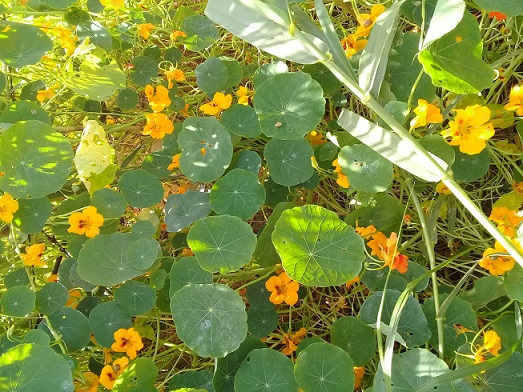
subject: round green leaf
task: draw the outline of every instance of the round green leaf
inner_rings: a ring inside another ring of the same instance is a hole
[[[96,286],[89,283],[80,278],[77,272],[77,260],[73,258],[69,258],[62,261],[59,267],[58,273],[59,277],[59,282],[67,288],[67,289],[80,288],[84,289],[86,291],[92,291]]]
[[[322,207],[314,205],[307,205],[285,210],[277,222],[272,235],[272,241],[281,258],[283,267],[291,278],[305,285],[311,285],[324,287],[340,285],[352,279],[359,274],[365,256],[363,242],[360,236],[349,226],[339,219],[337,214]]]
[[[120,218],[125,211],[127,204],[124,197],[119,193],[107,188],[103,188],[94,192],[91,198],[91,205],[96,207],[98,212],[106,219],[113,219]]]
[[[150,57],[146,56],[137,56],[131,60],[132,68],[130,71],[130,80],[136,85],[140,87],[144,87],[152,82],[151,78],[158,76],[158,64],[155,60]]]
[[[158,203],[162,200],[164,191],[161,183],[157,177],[142,169],[137,169],[124,173],[120,178],[118,182],[118,186],[129,205],[139,208],[143,208],[152,206]]]
[[[283,354],[275,350],[268,348],[257,349],[250,352],[242,363],[235,376],[234,387],[235,392],[269,391],[272,392],[285,392],[298,391],[298,386],[294,377],[293,364],[291,360]]]
[[[274,182],[270,177],[264,182],[264,186],[266,190],[266,197],[265,204],[273,208],[274,208],[280,203],[288,202],[290,194],[290,188],[286,186],[283,186]]]
[[[128,260],[132,267],[142,271],[144,271],[151,267],[152,265],[158,257],[161,251],[159,243],[155,240],[150,238],[140,238],[129,245],[127,252],[127,256]]]
[[[76,1],[77,0],[41,0],[41,3],[48,5],[50,8],[57,9],[65,9],[73,5]]]
[[[372,193],[382,192],[386,191],[391,184],[394,176],[393,167],[392,163],[384,158],[369,147],[363,144],[354,144],[356,145],[346,146],[341,149],[338,158],[343,173],[347,175],[349,182],[353,188],[361,192]]]
[[[29,284],[29,278],[26,269],[22,267],[12,271],[8,273],[4,276],[4,286],[8,289],[12,287],[19,286],[25,286]]]
[[[165,60],[171,62],[173,65],[178,63],[182,58],[183,55],[181,50],[178,48],[174,46],[167,49],[165,51],[163,55]]]
[[[138,316],[146,313],[153,308],[156,300],[156,293],[151,287],[143,283],[132,280],[128,280],[114,292],[114,300],[117,307],[127,314],[133,316]]]
[[[11,194],[16,198],[40,198],[54,192],[58,191],[67,180],[72,166],[73,154],[69,141],[50,126],[38,121],[27,121],[18,123],[8,128],[0,137],[0,168],[5,174],[0,180],[0,189]]]
[[[250,307],[257,310],[261,310],[265,311],[275,309],[274,304],[270,302],[270,292],[266,289],[265,284],[269,278],[267,278],[250,285],[246,289],[246,296]]]
[[[125,88],[120,91],[116,99],[117,105],[123,110],[130,110],[134,108],[138,105],[139,101],[139,97],[138,93],[134,90],[130,88]]]
[[[32,290],[25,286],[14,286],[5,291],[0,298],[0,302],[3,308],[3,313],[9,316],[16,317],[23,317],[25,316],[34,310],[35,306],[36,295]]]
[[[345,351],[338,347],[328,343],[314,343],[305,348],[298,356],[295,366],[295,377],[298,384],[304,391],[311,392],[341,392],[352,391],[354,387],[354,382],[353,363],[349,355]]]
[[[179,290],[186,285],[191,284],[209,284],[213,283],[212,273],[203,270],[198,263],[195,257],[189,256],[191,257],[185,257],[180,259],[173,264],[170,271],[170,284],[169,295],[171,297]]]
[[[511,298],[511,294],[505,285],[511,273],[510,271],[505,280],[504,280],[497,276],[485,276],[477,279],[472,289],[467,291],[462,291],[459,297],[469,302],[476,311],[484,307],[489,303],[494,300],[507,295]],[[514,269],[518,269],[518,265],[515,265]]]
[[[400,317],[397,332],[403,340],[407,347],[417,346],[426,343],[431,336],[431,332],[428,326],[427,319],[422,311],[420,303],[410,295],[407,299],[406,304]],[[378,311],[382,300],[383,292],[380,291],[373,294],[365,300],[360,311],[360,318],[366,324],[375,324],[378,322],[377,317]],[[384,302],[383,309],[380,322],[388,326],[390,322],[395,304],[396,304],[401,293],[396,290],[387,290]]]
[[[49,316],[50,323],[53,328],[61,337],[68,351],[71,352],[78,350],[84,347],[89,343],[91,335],[91,329],[87,317],[78,311],[69,307],[63,307]],[[54,339],[45,322],[39,323],[39,328],[41,328]]]
[[[211,182],[220,177],[231,162],[232,154],[232,146],[230,134],[214,117],[190,117],[184,121],[184,125],[182,130],[179,135],[178,142],[181,149],[180,166],[181,171],[185,175],[192,181]]]
[[[87,240],[78,257],[77,273],[84,280],[95,285],[110,286],[116,285],[134,277],[141,275],[144,271],[135,267],[132,261],[128,259],[128,250],[132,242],[132,237],[130,234],[115,233],[107,235],[100,234],[91,239]]]
[[[27,332],[24,337],[22,341],[22,343],[31,343],[38,344],[46,346],[50,345],[51,340],[48,334],[41,330],[36,329],[32,329]]]
[[[131,229],[132,236],[134,242],[142,238],[151,239],[156,232],[156,228],[153,224],[152,220],[141,220],[134,223]],[[149,214],[153,215],[152,219],[157,218],[156,214],[152,210],[148,210],[148,216]]]
[[[314,154],[313,150],[309,143],[304,139],[296,140],[287,140],[271,139],[265,147],[264,152],[265,160],[266,158],[271,178],[276,183],[285,186],[293,186],[304,182],[310,178],[314,172],[311,162],[311,158]]]
[[[205,49],[217,41],[219,37],[219,33],[213,21],[212,21],[204,15],[191,15],[184,19],[181,24],[181,30],[185,32],[187,36],[183,41],[186,48],[192,51],[200,51]]]
[[[131,317],[118,308],[118,306],[113,302],[105,302],[99,304],[93,309],[91,311],[89,315],[89,324],[93,332],[95,338],[98,343],[105,347],[110,348],[115,341],[113,333],[120,329],[127,329],[132,327]]]
[[[250,171],[257,175],[261,167],[262,162],[260,156],[256,152],[249,150],[241,150],[234,154],[231,164],[229,168],[230,170],[235,169],[242,169]]]
[[[379,193],[371,197],[368,204],[359,207],[354,211],[348,214],[345,220],[349,225],[356,226],[356,221],[360,227],[363,227],[373,225],[379,230],[387,234],[393,231],[397,231],[401,224],[404,214],[404,206],[395,198],[385,193]]]
[[[169,390],[176,390],[180,388],[193,388],[197,389],[201,388],[209,392],[214,392],[212,384],[213,375],[210,371],[206,370],[189,370],[182,373],[178,373],[174,375],[169,384]]]
[[[234,134],[249,138],[253,138],[259,136],[261,133],[261,129],[256,111],[251,106],[239,104],[234,104],[222,113],[221,120],[222,125],[230,132]]]
[[[3,110],[0,116],[0,123],[9,123],[13,124],[20,121],[35,120],[51,125],[51,119],[47,112],[41,108],[41,106],[36,102],[27,101],[23,100],[24,101],[16,101],[12,103]]]
[[[113,391],[118,392],[154,392],[158,390],[154,386],[159,370],[152,359],[145,357],[138,358],[126,367],[123,372],[118,378],[113,388]]]
[[[312,79],[310,75],[302,72],[278,74],[266,80],[256,88],[254,106],[259,118],[261,128],[264,134],[270,137],[274,137],[284,140],[293,140],[300,139],[308,132],[314,129],[319,123],[324,114],[325,108],[325,100],[323,96],[323,91],[319,83]]]
[[[77,26],[77,35],[80,42],[84,41],[87,37],[89,39],[89,43],[99,46],[107,52],[110,52],[112,48],[112,38],[110,32],[97,21],[87,21],[82,23]]]
[[[474,155],[471,155],[460,152],[458,147],[454,147],[455,157],[455,161],[451,168],[455,179],[458,181],[467,182],[472,182],[477,180],[484,176],[488,171],[490,164],[490,155],[488,149],[485,149],[478,154]]]
[[[52,348],[38,344],[19,344],[3,354],[0,358],[0,388],[5,391],[30,392],[34,391],[45,392],[74,392],[73,378],[69,364],[64,357],[56,353]]]
[[[523,285],[520,283],[523,282],[523,268],[519,264],[515,264],[513,269],[509,271],[503,283],[505,288],[507,292],[508,297],[514,300],[519,301],[523,301]]]
[[[251,308],[247,310],[247,317],[248,329],[249,333],[255,337],[259,338],[263,338],[267,336],[277,328],[279,320],[278,319],[278,314],[274,306],[272,309],[266,310],[259,309],[255,308]]]
[[[176,327],[177,334],[186,345],[203,357],[209,357],[220,358],[237,349],[245,338],[247,333],[247,317],[243,301],[239,294],[227,286],[219,284],[206,284],[202,285],[188,285],[177,291],[173,296],[171,302],[171,310]]]
[[[200,89],[212,97],[215,92],[223,90],[228,78],[228,69],[218,57],[210,57],[200,64],[195,69],[196,83]]]
[[[42,30],[35,26],[29,24],[25,24],[9,21],[2,20],[0,23],[0,59],[8,66],[15,68],[20,68],[24,66],[37,63],[45,53],[53,48],[53,44],[50,38]]]
[[[211,206],[216,213],[233,215],[245,220],[250,219],[259,210],[265,199],[265,190],[258,180],[258,176],[250,171],[239,169],[233,169],[215,183],[211,189],[210,200]]]
[[[331,327],[331,343],[345,350],[353,360],[355,366],[365,366],[373,357],[376,351],[376,340],[374,330],[370,327],[364,324],[360,319],[350,316],[340,318],[333,323]]]
[[[419,142],[426,150],[442,159],[444,161],[451,166],[455,160],[455,153],[453,148],[447,143],[445,141],[443,137],[439,135],[428,135],[419,140]]]
[[[238,85],[242,81],[243,75],[243,71],[242,67],[239,62],[235,59],[230,57],[224,56],[220,56],[219,58],[226,67],[228,75],[227,80],[223,89],[227,89]]]
[[[161,150],[153,153],[146,156],[142,162],[141,167],[144,170],[156,176],[157,178],[162,179],[169,177],[173,172],[166,168],[172,163],[172,155],[169,151]]]
[[[49,315],[53,313],[66,305],[69,295],[68,291],[66,287],[59,283],[51,282],[44,285],[40,290],[36,292],[36,308],[39,312],[44,314]]]
[[[237,217],[226,215],[222,215],[203,218],[195,223],[190,230],[187,237],[187,241],[198,262],[203,269],[210,272],[217,272],[224,273],[237,270],[246,264],[250,261],[256,245],[256,237],[249,225]]]
[[[200,219],[205,218],[211,211],[210,198],[210,194],[205,192],[197,192],[189,190],[182,194],[173,194],[168,197],[165,207],[165,224],[166,222],[168,232],[178,232]]]
[[[319,83],[323,90],[326,95],[331,95],[336,92],[341,88],[342,84],[332,73],[332,72],[321,63],[317,63],[313,64],[308,64],[304,66],[303,71],[311,75],[311,77]]]
[[[275,61],[275,62],[263,65],[258,68],[255,72],[253,76],[253,83],[256,89],[262,83],[271,77],[278,74],[287,73],[288,71],[288,67],[285,62],[281,61]]]
[[[52,211],[52,207],[51,203],[47,197],[36,199],[21,199],[18,201],[19,205],[19,209],[14,214],[13,224],[22,232],[26,234],[32,234],[41,231],[44,227],[47,220],[50,216]]]

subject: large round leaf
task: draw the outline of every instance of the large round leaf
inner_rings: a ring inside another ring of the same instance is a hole
[[[259,136],[261,132],[259,121],[255,110],[251,106],[239,104],[235,104],[222,113],[221,120],[222,125],[230,132],[244,137],[251,138]]]
[[[36,297],[34,292],[26,286],[14,286],[4,292],[0,298],[0,302],[2,306],[4,314],[15,317],[23,317],[32,312],[35,307],[35,303]]]
[[[48,315],[52,314],[66,305],[69,295],[67,288],[61,284],[56,282],[49,282],[43,286],[40,290],[36,292],[36,307],[39,312]]]
[[[202,357],[211,357],[220,358],[237,349],[245,338],[247,333],[247,317],[243,300],[235,291],[228,287],[220,284],[204,284],[202,285],[189,285],[182,288],[173,295],[171,302],[171,310],[176,327],[177,333],[181,340],[185,342],[187,346],[198,353]]]
[[[130,316],[119,309],[117,305],[113,302],[105,302],[99,304],[93,309],[91,311],[89,315],[89,324],[93,332],[96,341],[103,346],[109,348],[115,341],[113,333],[120,329],[127,329],[133,326],[132,324]]]
[[[374,330],[370,327],[364,324],[360,319],[350,316],[338,318],[331,326],[331,343],[345,350],[349,354],[353,361],[355,366],[365,366],[372,358],[376,351],[376,340]]]
[[[139,208],[144,208],[152,206],[158,203],[162,200],[164,192],[161,182],[157,177],[142,169],[130,171],[121,176],[118,182],[118,186],[126,200],[131,206]]]
[[[78,260],[77,272],[80,277],[86,281],[95,285],[112,286],[142,274],[144,271],[135,267],[132,262],[128,257],[128,250],[132,242],[132,238],[131,234],[114,233],[109,235],[98,235],[87,241],[79,253]]]
[[[325,101],[322,88],[310,75],[302,72],[284,73],[273,76],[262,83],[256,89],[254,106],[259,118],[262,131],[265,135],[285,140],[294,140],[302,138],[308,132],[314,129],[319,123],[324,114],[325,108]]]
[[[41,122],[32,120],[18,123],[8,128],[0,137],[0,171],[5,173],[0,179],[0,189],[11,194],[16,198],[40,198],[54,192],[58,191],[66,181],[72,166],[73,153],[69,141],[50,126]]]
[[[49,321],[54,331],[60,335],[64,344],[69,352],[78,350],[84,347],[89,343],[91,335],[91,329],[87,317],[80,312],[69,307],[64,307],[49,316]],[[45,323],[43,322],[38,325],[39,327],[49,334],[52,339],[54,338],[51,332]]]
[[[114,300],[118,308],[120,309],[125,313],[132,316],[138,316],[151,310],[154,306],[156,299],[156,294],[153,288],[143,283],[132,280],[131,279],[114,291]]]
[[[314,154],[313,150],[309,143],[304,139],[296,140],[287,140],[271,139],[264,148],[264,155],[268,165],[271,178],[276,183],[285,186],[293,186],[305,182],[313,175],[314,171],[311,162],[311,158]]]
[[[237,217],[226,215],[206,217],[200,220],[193,225],[187,236],[187,241],[200,265],[205,271],[224,273],[237,270],[246,264],[250,261],[256,245],[256,237],[249,225]]]
[[[73,379],[70,366],[65,358],[57,353],[50,347],[38,344],[19,344],[3,354],[0,358],[0,390],[5,391],[30,392],[36,391],[43,392],[73,392],[74,388]]]
[[[0,23],[0,59],[8,66],[15,68],[20,68],[26,65],[37,63],[45,53],[53,48],[53,43],[42,30],[37,27],[32,25],[2,20]]]
[[[47,220],[50,216],[52,211],[52,207],[51,203],[47,197],[35,199],[22,199],[18,200],[19,208],[14,215],[13,223],[20,229],[20,231],[26,234],[30,234],[38,232],[42,230]]]
[[[259,183],[257,175],[250,171],[239,169],[233,169],[215,183],[211,190],[210,199],[211,205],[214,211],[219,214],[228,214],[240,217],[245,220],[250,219],[259,209],[263,203],[266,195],[264,187]]]
[[[199,219],[205,218],[211,211],[210,199],[210,194],[206,192],[197,192],[190,190],[182,194],[173,194],[168,197],[165,207],[165,224],[166,222],[168,232],[178,232],[187,227]]]
[[[309,346],[300,352],[296,361],[295,370],[295,376],[299,385],[304,391],[311,392],[344,392],[353,390],[354,383],[353,363],[347,352],[338,347],[328,343],[314,343]]]
[[[183,174],[193,181],[210,182],[215,180],[223,174],[231,161],[233,149],[229,132],[213,117],[190,117],[184,121],[184,126],[178,137],[178,142],[182,152],[180,159],[180,168]]]
[[[170,271],[170,283],[169,294],[171,298],[176,292],[186,285],[191,284],[209,284],[213,283],[212,273],[203,270],[198,263],[195,257],[183,257],[173,264]]]
[[[215,92],[220,91],[224,88],[228,78],[228,70],[224,63],[218,57],[209,57],[204,62],[197,65],[194,71],[196,78],[196,83],[201,90],[212,96]]]
[[[235,376],[234,387],[235,392],[251,392],[256,391],[287,392],[298,391],[298,386],[294,377],[293,364],[291,360],[283,354],[275,350],[268,348],[257,349],[250,352],[242,363]]]
[[[35,120],[51,125],[51,119],[49,115],[45,110],[41,108],[40,104],[32,101],[23,100],[21,101],[15,101],[8,105],[2,112],[0,116],[0,123],[8,123],[13,124],[20,121]]]
[[[357,144],[343,147],[339,153],[338,160],[344,174],[346,174],[351,185],[355,189],[362,192],[371,193],[384,192],[391,184],[394,176],[392,163],[384,158],[369,147],[363,144]]]
[[[272,241],[282,261],[283,266],[290,277],[305,285],[323,286],[340,285],[354,278],[360,271],[365,256],[363,242],[359,235],[333,212],[317,205],[308,205],[285,210],[277,222],[272,235]]]

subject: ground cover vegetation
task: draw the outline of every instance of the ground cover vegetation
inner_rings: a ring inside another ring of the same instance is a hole
[[[521,301],[523,297],[522,207],[523,201],[522,139],[523,135],[523,3],[518,0],[287,1],[283,0],[136,1],[132,0],[2,0],[0,12],[0,390],[25,392],[114,391],[301,392],[392,391],[520,391],[523,378]]]

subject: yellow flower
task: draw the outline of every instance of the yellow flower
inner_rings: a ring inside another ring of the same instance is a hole
[[[167,168],[167,170],[171,171],[175,169],[175,168],[179,168],[179,160],[181,156],[181,154],[177,154],[173,156],[172,157],[172,162]]]
[[[164,110],[168,106],[172,103],[169,97],[169,93],[167,88],[161,85],[157,86],[156,91],[152,85],[148,84],[144,91],[148,99],[151,109],[155,112],[160,112]]]
[[[84,372],[83,374],[85,381],[85,386],[81,388],[77,389],[74,390],[77,392],[97,392],[98,390],[98,386],[100,383],[99,377],[95,374],[91,372]]]
[[[146,118],[147,122],[143,130],[142,135],[149,135],[153,138],[158,139],[162,139],[166,134],[170,134],[174,131],[174,126],[171,120],[165,114],[161,113],[147,113]]]
[[[146,23],[144,24],[138,24],[137,26],[138,32],[141,37],[145,39],[148,39],[150,35],[150,31],[155,28],[155,25],[154,25],[150,23]]]
[[[170,35],[170,39],[174,41],[176,41],[178,37],[187,37],[186,33],[182,32],[183,31],[175,30],[177,31],[173,31]]]
[[[41,259],[42,254],[43,255],[46,245],[42,243],[36,244],[26,247],[26,253],[19,256],[24,261],[24,265],[29,266],[37,266],[41,267],[46,265]]]
[[[81,290],[77,289],[73,289],[68,292],[69,296],[65,306],[75,309],[83,297],[83,294]]]
[[[375,23],[377,19],[386,9],[383,5],[377,4],[372,7],[370,14],[362,13],[364,14],[356,13],[356,17],[359,25],[355,33],[356,37],[365,37],[370,35],[370,32]]]
[[[39,90],[37,91],[37,95],[36,97],[39,102],[42,102],[53,97],[55,95],[55,91],[51,88],[49,88],[45,90]]]
[[[306,135],[306,139],[308,140],[311,145],[321,145],[326,143],[326,141],[324,138],[323,134],[320,133],[315,130],[313,130]]]
[[[71,30],[64,28],[56,28],[52,31],[56,32],[61,46],[65,51],[67,55],[71,55],[76,49],[76,42],[78,38]]]
[[[68,221],[70,225],[68,232],[77,234],[82,235],[86,234],[86,237],[91,238],[99,234],[100,230],[99,228],[103,225],[104,219],[102,215],[98,213],[96,207],[90,206],[85,208],[80,212],[76,212],[71,214]]]
[[[52,273],[46,280],[46,282],[58,282],[58,274],[54,274]]]
[[[436,187],[436,192],[440,194],[447,195],[453,194],[452,193],[452,192],[443,182],[439,182]]]
[[[355,229],[356,233],[360,235],[363,239],[367,239],[373,234],[377,232],[377,230],[374,225],[369,225],[371,226],[363,227],[356,227]]]
[[[223,110],[227,109],[231,106],[232,102],[232,96],[229,94],[225,95],[220,92],[216,92],[213,97],[212,102],[204,104],[198,109],[207,115],[219,116]]]
[[[371,235],[372,240],[368,241],[367,246],[372,249],[371,255],[375,255],[385,262],[385,266],[389,266],[391,270],[397,270],[403,275],[408,269],[408,257],[402,254],[397,251],[397,244],[398,238],[395,232],[391,233],[390,237],[386,237],[383,233],[379,232]]]
[[[332,164],[335,168],[334,171],[337,173],[338,177],[336,181],[338,185],[339,185],[343,188],[349,188],[350,184],[346,175],[342,173],[342,171],[341,167],[338,162],[338,159],[335,159]]]
[[[249,90],[244,86],[240,86],[236,92],[236,94],[238,97],[238,103],[243,105],[247,105],[249,104],[249,100],[251,95]]]
[[[114,361],[112,366],[108,365],[104,366],[100,375],[99,382],[101,384],[107,389],[112,390],[114,387],[115,382],[118,377],[125,369],[129,363],[129,359],[125,356]]]
[[[289,305],[293,305],[297,303],[298,297],[299,283],[290,279],[286,272],[282,272],[277,276],[273,276],[265,282],[265,286],[271,293],[269,300],[275,304],[280,304],[284,302]]]
[[[302,328],[295,333],[284,333],[282,341],[286,347],[282,348],[282,353],[286,355],[290,355],[297,350],[297,346],[306,335],[306,328]]]
[[[510,210],[506,207],[494,207],[489,218],[490,220],[494,222],[498,225],[498,229],[504,233],[507,237],[513,238],[516,233],[516,229],[523,220],[523,217],[518,215],[515,210]]]
[[[478,105],[469,106],[464,109],[455,109],[456,115],[455,119],[449,122],[450,129],[445,130],[441,132],[447,143],[453,146],[459,146],[460,151],[470,155],[474,155],[479,153],[486,148],[486,140],[490,139],[495,133],[492,123],[487,123],[490,118],[491,111],[486,107]]]
[[[426,126],[427,123],[439,123],[443,121],[443,117],[438,107],[432,104],[429,104],[426,100],[420,99],[418,101],[418,106],[413,110],[416,115],[410,124],[412,130],[413,129]]]
[[[517,115],[523,116],[523,90],[522,86],[518,85],[512,88],[509,95],[509,102],[503,107],[507,110],[512,111],[516,111]]]
[[[111,349],[116,352],[125,352],[130,359],[134,359],[137,355],[137,351],[139,351],[143,348],[143,344],[140,335],[132,328],[127,329],[121,329],[117,330],[114,334],[115,343],[111,344]]]
[[[0,220],[1,220],[7,223],[11,223],[14,217],[14,213],[19,209],[18,201],[14,200],[12,196],[8,193],[4,193],[0,198]]]
[[[354,367],[353,369],[355,377],[354,385],[354,389],[359,388],[361,385],[361,381],[363,377],[365,374],[365,368],[363,367]]]
[[[124,0],[100,0],[100,3],[105,7],[119,8],[123,7],[124,3]]]
[[[365,48],[368,41],[365,39],[360,39],[354,34],[350,34],[341,40],[341,44],[345,53],[347,58],[351,58],[355,54]]]
[[[474,363],[479,363],[485,361],[485,356],[488,352],[494,356],[499,356],[499,351],[502,347],[501,344],[501,340],[497,333],[493,330],[484,332],[483,337],[483,345],[476,345],[473,350],[474,354]]]
[[[480,266],[486,269],[493,275],[498,276],[504,274],[504,273],[513,269],[515,262],[513,258],[509,256],[505,248],[496,240],[494,248],[488,248],[484,251],[483,258],[479,263]],[[512,239],[511,241],[516,247],[519,251],[523,253],[518,239]]]
[[[168,80],[168,89],[171,89],[173,86],[173,80],[177,82],[181,82],[185,80],[185,76],[183,71],[177,68],[171,68],[167,71],[165,71],[165,75],[167,80]]]

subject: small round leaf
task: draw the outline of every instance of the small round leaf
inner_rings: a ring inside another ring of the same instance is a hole
[[[162,200],[164,191],[161,182],[157,177],[142,169],[138,169],[127,172],[121,176],[118,182],[118,186],[129,205],[139,208],[144,208],[152,206],[158,203]]]
[[[127,250],[127,256],[128,260],[132,267],[142,271],[144,271],[151,267],[152,265],[158,257],[161,251],[159,243],[155,240],[150,238],[140,238],[130,244]]]
[[[20,231],[26,234],[32,234],[41,231],[44,227],[47,220],[50,216],[52,211],[52,207],[51,203],[47,197],[36,199],[22,199],[18,200],[19,208],[14,215],[13,223],[20,229]]]
[[[130,316],[120,310],[114,302],[105,302],[99,304],[93,309],[91,311],[89,315],[89,324],[93,332],[96,341],[103,346],[109,348],[115,341],[113,333],[120,329],[127,329],[133,326],[132,324]]]
[[[132,68],[130,71],[130,80],[136,85],[140,87],[144,87],[152,82],[151,78],[158,76],[158,64],[153,58],[146,56],[137,56],[131,60]]]
[[[29,278],[26,270],[23,266],[10,272],[5,275],[4,280],[4,286],[8,289],[12,287],[19,286],[25,286],[29,284]]]
[[[107,188],[103,188],[94,192],[91,199],[91,205],[96,207],[98,212],[106,219],[113,219],[120,218],[125,211],[127,205],[124,197],[119,193]]]
[[[84,347],[89,343],[91,335],[91,329],[87,317],[80,312],[69,307],[64,307],[49,316],[49,321],[53,328],[61,337],[68,351],[70,352],[78,350]],[[40,323],[39,326],[54,339],[50,331],[45,323]]]
[[[114,291],[114,300],[117,307],[130,316],[138,316],[146,313],[153,308],[156,300],[156,295],[154,289],[143,283],[132,280],[131,279]]]
[[[130,88],[125,88],[120,91],[116,99],[117,105],[123,110],[130,110],[134,108],[138,105],[139,101],[139,97],[138,93],[134,90]]]
[[[238,168],[238,169],[242,169],[250,171],[257,175],[261,167],[262,162],[260,156],[256,152],[249,150],[241,150],[235,154],[232,161],[230,166],[230,170]]]
[[[239,104],[235,104],[222,113],[221,122],[224,127],[231,133],[248,138],[255,138],[261,134],[261,129],[256,111],[250,106]]]
[[[212,274],[202,269],[195,258],[191,256],[182,258],[175,262],[171,268],[170,273],[170,284],[169,295],[171,297],[179,290],[186,285],[191,284],[209,284],[213,283]]]
[[[23,317],[25,316],[34,310],[35,306],[36,295],[32,290],[25,286],[16,286],[10,288],[1,295],[0,302],[3,308],[3,313],[9,316],[16,317]]]
[[[373,329],[363,323],[360,319],[350,316],[338,318],[331,326],[331,343],[345,350],[353,360],[355,366],[365,366],[372,358],[376,351],[376,337]]]
[[[228,70],[225,64],[217,57],[210,57],[200,64],[195,69],[196,83],[201,90],[212,96],[215,92],[223,90],[227,82],[228,76]]]
[[[173,194],[168,197],[165,207],[165,224],[166,222],[168,232],[178,232],[189,226],[198,220],[207,217],[211,211],[210,198],[210,194],[205,192],[197,192],[190,190],[182,194]]]
[[[44,285],[40,290],[36,292],[36,309],[41,313],[48,315],[50,315],[65,306],[69,297],[68,289],[61,284],[55,282],[51,282]]]
[[[311,158],[314,154],[313,150],[309,143],[304,139],[296,140],[287,140],[271,139],[264,148],[264,155],[267,162],[271,178],[276,183],[285,186],[293,186],[307,181],[314,173],[314,169],[311,163]]]

